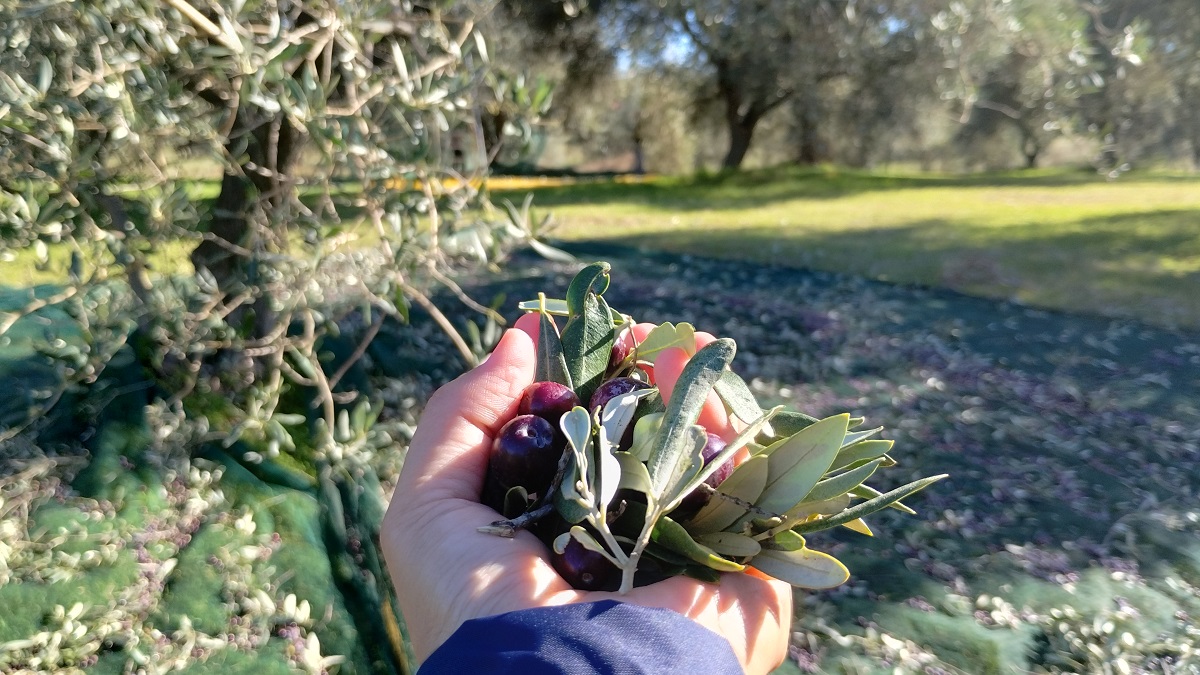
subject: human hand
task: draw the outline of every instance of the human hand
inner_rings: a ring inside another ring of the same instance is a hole
[[[609,599],[677,611],[727,639],[747,673],[766,673],[781,663],[786,653],[791,619],[791,589],[786,583],[748,574],[724,574],[720,584],[710,584],[679,576],[621,594],[577,591],[564,581],[551,566],[545,546],[529,532],[521,531],[511,540],[477,532],[477,528],[497,520],[497,512],[479,503],[493,435],[514,415],[521,392],[535,377],[537,314],[529,314],[507,331],[489,358],[480,366],[443,387],[431,398],[412,442],[381,532],[383,550],[418,659],[423,660],[467,620],[530,608]],[[655,378],[666,398],[688,356],[681,350],[668,350],[657,359]],[[715,433],[730,434],[730,421],[714,396],[699,422]],[[712,335],[697,334],[698,347],[712,341]]]

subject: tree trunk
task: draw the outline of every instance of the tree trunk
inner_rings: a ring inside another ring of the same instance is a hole
[[[261,120],[261,110],[239,108],[226,147],[234,155],[244,152],[247,158],[239,173],[227,171],[223,177],[220,192],[214,205],[208,231],[211,236],[196,247],[190,257],[196,270],[207,269],[213,276],[221,292],[231,296],[260,283],[254,252],[258,247],[258,236],[254,227],[255,200],[262,200],[264,208],[278,216],[279,207],[293,196],[294,188],[290,174],[298,150],[299,132],[284,116],[274,116]],[[253,337],[265,336],[275,325],[265,302],[255,302]],[[230,316],[231,324],[240,323],[238,317]],[[241,140],[248,135],[248,143]]]
[[[813,103],[798,103],[800,107],[797,116],[797,145],[796,163],[805,166],[813,166],[829,158],[820,138],[819,130],[820,126],[820,114]]]
[[[729,64],[718,59],[715,63],[717,70],[718,89],[725,106],[726,123],[729,134],[729,147],[722,164],[724,169],[739,169],[750,147],[755,127],[761,116],[754,106],[744,102],[744,93]]]
[[[1037,168],[1041,147],[1037,140],[1030,135],[1027,134],[1023,140],[1022,147],[1022,153],[1025,159],[1025,169],[1029,170]]]
[[[726,169],[737,169],[741,166],[750,147],[756,122],[756,120],[750,122],[740,119],[728,119],[728,125],[730,138],[728,151],[721,166]]]

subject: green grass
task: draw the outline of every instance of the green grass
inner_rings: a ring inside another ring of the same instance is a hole
[[[1193,292],[1200,280],[1200,177],[1131,174],[1111,182],[1087,172],[1048,171],[963,177],[877,174],[826,169],[785,169],[697,179],[656,179],[644,184],[581,184],[535,190],[535,205],[553,211],[560,226],[553,236],[568,240],[605,240],[654,249],[850,273],[893,282],[944,287],[974,295],[1015,300],[1029,305],[1110,316],[1133,317],[1166,326],[1200,327],[1200,296]],[[516,198],[499,192],[495,198]]]

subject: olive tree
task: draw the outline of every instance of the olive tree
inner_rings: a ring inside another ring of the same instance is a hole
[[[472,347],[429,297],[431,286],[455,287],[450,274],[462,262],[494,260],[507,246],[530,237],[528,226],[489,206],[480,189],[488,158],[480,121],[495,90],[486,49],[474,26],[484,7],[467,2],[370,2],[229,0],[221,2],[114,0],[36,3],[2,0],[0,8],[0,251],[11,259],[25,249],[63,270],[62,284],[0,320],[1,332],[27,312],[58,303],[77,317],[86,339],[65,362],[67,383],[93,381],[119,346],[132,341],[171,405],[184,407],[199,394],[218,393],[227,400],[227,433],[266,427],[288,382],[317,389],[321,399],[322,446],[334,446],[337,373],[324,373],[314,352],[322,333],[351,308],[368,317],[368,340],[384,315],[406,320],[410,304],[421,306],[444,328],[467,364],[476,359]],[[520,133],[524,102],[545,109],[545,100],[506,100],[503,133]],[[370,263],[346,272],[347,259]]]

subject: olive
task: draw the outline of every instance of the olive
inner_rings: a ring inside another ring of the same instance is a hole
[[[678,506],[670,514],[672,519],[681,522],[693,518],[710,501],[711,495],[706,490],[698,487],[683,498]],[[707,433],[707,442],[701,454],[703,465],[706,466],[724,450],[727,444],[718,435]],[[717,468],[703,483],[714,488],[721,484],[734,470],[732,457]]]
[[[534,383],[525,388],[518,404],[518,414],[525,415],[535,415],[548,421],[557,429],[561,416],[580,404],[579,398],[570,388],[556,382],[547,381]]]
[[[531,493],[544,494],[554,479],[564,445],[556,439],[555,429],[546,419],[533,415],[519,415],[504,425],[494,439],[489,458],[489,474],[504,490],[520,485]]]
[[[586,548],[572,537],[565,546],[562,554],[552,550],[551,561],[554,569],[573,587],[579,590],[616,590],[619,570],[604,555]]]
[[[617,377],[603,382],[592,395],[588,406],[591,411],[601,408],[612,399],[634,391],[651,388],[649,384],[640,380],[629,377]]]

